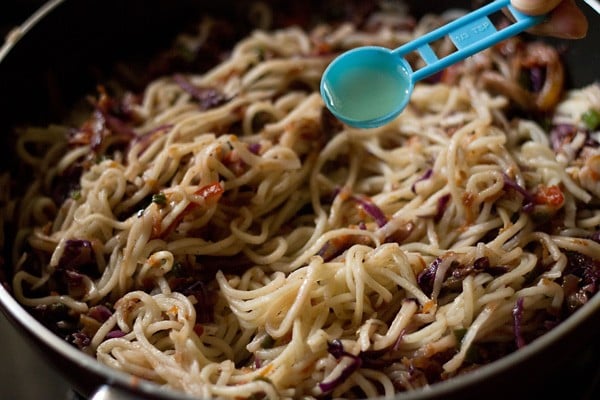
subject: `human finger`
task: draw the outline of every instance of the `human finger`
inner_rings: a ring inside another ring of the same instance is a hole
[[[547,14],[561,3],[562,0],[512,0],[511,3],[516,9],[526,14],[531,15],[538,15]]]
[[[586,36],[588,28],[588,22],[586,17],[578,6],[576,5],[574,0],[562,0],[549,14],[548,20],[535,27],[531,32],[536,34],[567,39],[579,39]],[[516,2],[524,0],[513,0]],[[531,4],[535,1],[531,0]],[[555,0],[550,0],[549,3]]]

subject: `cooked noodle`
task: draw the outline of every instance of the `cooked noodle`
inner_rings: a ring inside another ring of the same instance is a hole
[[[389,396],[443,380],[497,358],[535,339],[575,310],[598,289],[582,270],[599,272],[600,156],[597,134],[582,125],[581,115],[589,109],[600,110],[600,85],[566,93],[553,118],[556,127],[570,124],[574,129],[554,152],[548,133],[538,122],[511,114],[511,68],[494,48],[459,65],[440,81],[418,84],[408,108],[388,126],[362,131],[342,126],[326,112],[317,90],[322,71],[336,53],[359,45],[372,44],[395,47],[442,20],[429,15],[412,27],[404,15],[388,13],[371,15],[370,29],[361,30],[351,24],[318,27],[309,32],[292,27],[276,31],[258,30],[239,42],[227,59],[202,75],[167,75],[149,84],[138,102],[121,103],[102,89],[94,112],[78,130],[60,126],[27,129],[20,134],[17,154],[36,174],[14,213],[5,208],[4,218],[16,221],[13,291],[17,300],[38,314],[51,313],[49,326],[110,367],[202,397],[247,398],[257,394],[272,398]],[[265,24],[272,19],[267,9],[257,9],[255,18]],[[206,20],[203,35],[211,29]]]

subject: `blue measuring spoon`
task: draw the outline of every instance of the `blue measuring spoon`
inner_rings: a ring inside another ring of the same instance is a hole
[[[375,46],[361,47],[345,52],[332,61],[324,72],[320,86],[321,94],[326,105],[337,118],[348,125],[360,128],[371,128],[383,125],[398,116],[409,102],[415,83],[440,71],[445,68],[510,37],[514,36],[544,20],[546,16],[530,16],[522,13],[512,7],[509,0],[496,0],[394,50]],[[457,50],[442,58],[438,58],[430,44],[448,35]],[[499,30],[491,21],[489,17],[507,7],[515,20],[511,24]],[[404,57],[415,50],[427,65],[415,71]]]

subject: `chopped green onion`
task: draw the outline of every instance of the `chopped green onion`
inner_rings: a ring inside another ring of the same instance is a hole
[[[600,112],[597,112],[599,111],[593,109],[589,109],[589,110],[582,114],[581,118],[583,122],[589,130],[594,130],[600,127]]]
[[[161,192],[158,193],[153,195],[152,198],[152,202],[157,204],[158,205],[162,206],[166,205],[167,200],[165,194]]]

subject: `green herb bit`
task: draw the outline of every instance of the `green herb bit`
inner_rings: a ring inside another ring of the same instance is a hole
[[[256,53],[260,62],[264,61],[266,57],[265,50],[265,49],[261,47],[257,47],[259,48],[256,48]]]
[[[456,329],[453,331],[454,335],[456,338],[457,342],[462,342],[462,340],[467,332],[467,329],[463,328],[459,328],[461,329]]]
[[[105,161],[110,159],[110,157],[104,154],[102,155],[98,155],[95,160],[96,164],[99,164]]]
[[[589,110],[582,114],[581,119],[585,125],[587,129],[591,130],[591,131],[595,130],[600,127],[600,112],[594,109],[589,109]]]
[[[271,380],[267,377],[263,376],[258,376],[253,379],[255,381],[262,381],[266,382],[270,384],[273,384]]]
[[[263,340],[261,343],[261,347],[265,349],[269,349],[272,348],[275,342],[275,340],[269,335],[267,335]]]
[[[166,196],[163,192],[159,192],[159,193],[153,195],[152,198],[152,202],[158,204],[156,205],[162,206],[166,205],[167,200]]]
[[[71,199],[76,200],[82,199],[81,198],[81,191],[77,190],[72,190],[70,193],[70,195]]]

